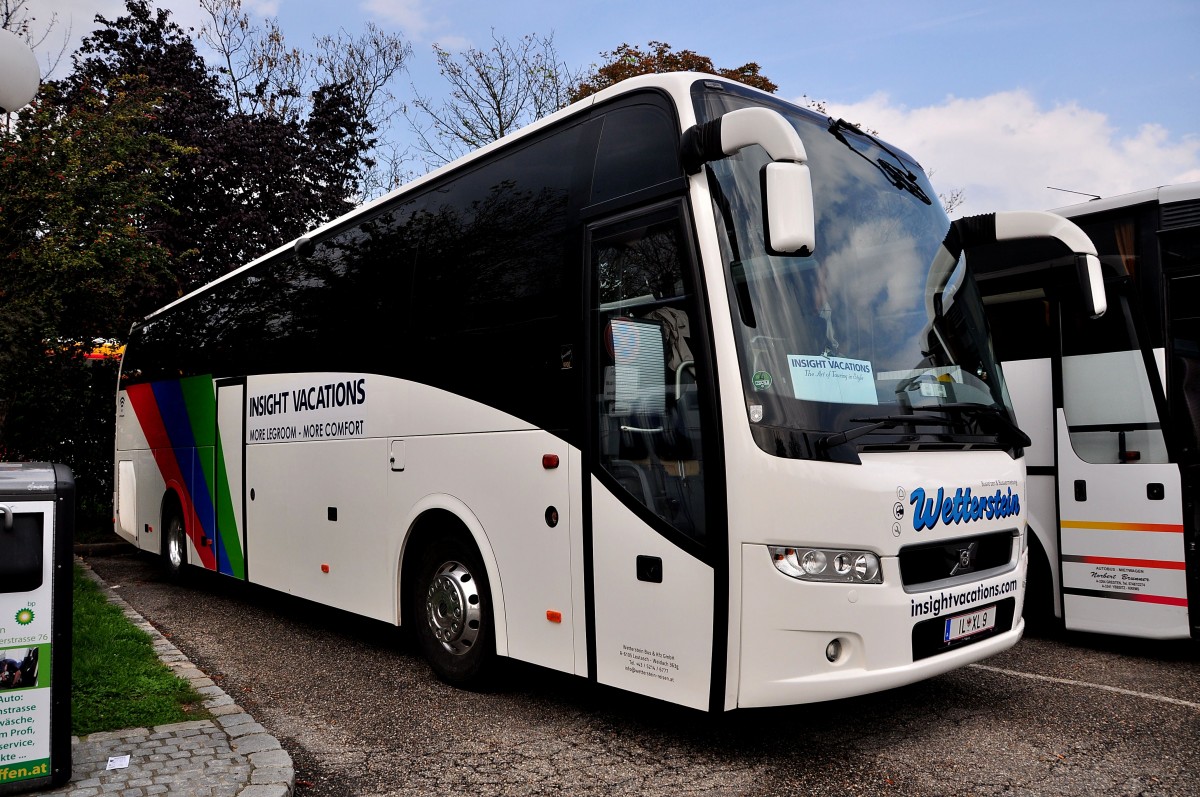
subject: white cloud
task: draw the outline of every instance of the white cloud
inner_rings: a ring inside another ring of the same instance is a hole
[[[422,38],[433,26],[423,0],[365,0],[361,6],[371,17],[398,28],[407,38]]]
[[[965,202],[954,215],[969,215],[999,210],[1046,209],[1082,201],[1082,197],[1045,188],[1051,186],[1107,197],[1156,186],[1200,179],[1200,137],[1193,134],[1177,136],[1155,123],[1146,123],[1132,136],[1120,134],[1104,114],[1072,103],[1044,109],[1027,91],[1013,90],[973,99],[948,98],[940,105],[912,109],[894,104],[887,95],[877,94],[853,104],[828,103],[828,112],[877,131],[881,138],[907,151],[933,173],[932,182],[941,193],[962,188]]]
[[[279,14],[280,0],[244,0],[243,7],[252,19],[271,17],[275,17]]]

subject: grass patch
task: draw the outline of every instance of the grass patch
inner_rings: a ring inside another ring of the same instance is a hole
[[[205,718],[210,715],[201,706],[202,698],[188,682],[178,677],[158,659],[149,635],[132,624],[118,607],[108,602],[100,588],[76,564],[74,578],[74,607],[72,685],[72,733],[81,736],[97,732],[139,727],[146,727]]]

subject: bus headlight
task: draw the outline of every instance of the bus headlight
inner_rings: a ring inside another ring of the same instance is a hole
[[[881,564],[878,555],[868,551],[768,546],[773,563],[778,570],[788,576],[802,580],[823,582],[877,584],[882,582]]]

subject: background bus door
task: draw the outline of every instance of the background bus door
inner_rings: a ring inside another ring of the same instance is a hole
[[[1063,315],[1062,402],[1055,413],[1063,614],[1068,629],[1155,638],[1189,636],[1180,471],[1170,459],[1160,419],[1161,395],[1157,373],[1148,371],[1146,357],[1137,346],[1126,298],[1111,303],[1105,319],[1072,323],[1070,312]]]
[[[1183,482],[1185,528],[1185,547],[1188,558],[1189,592],[1189,607],[1200,606],[1200,276],[1193,256],[1179,271],[1164,271],[1167,305],[1166,323],[1167,393],[1174,433],[1178,439]],[[1191,616],[1194,637],[1200,638],[1200,611],[1192,609]]]
[[[590,441],[585,498],[585,576],[589,613],[589,674],[601,683],[704,710],[709,708],[714,655],[714,600],[718,590],[712,559],[711,522],[703,483],[708,472],[700,426],[705,392],[697,381],[696,352],[702,336],[691,337],[692,322],[701,330],[678,202],[665,204],[655,211],[590,228],[591,311]]]

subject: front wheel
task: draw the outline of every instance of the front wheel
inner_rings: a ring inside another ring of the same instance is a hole
[[[446,683],[460,687],[478,686],[482,684],[495,654],[490,592],[485,568],[473,545],[457,539],[443,539],[433,542],[422,554],[413,596],[415,631],[420,649],[436,675]]]

